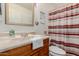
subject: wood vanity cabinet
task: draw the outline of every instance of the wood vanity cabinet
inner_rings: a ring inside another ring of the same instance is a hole
[[[32,44],[25,45],[20,47],[16,48],[6,51],[5,51],[1,53],[0,52],[0,56],[48,56],[49,54],[49,38],[48,38],[44,40],[43,41],[44,46],[34,50],[32,48]]]

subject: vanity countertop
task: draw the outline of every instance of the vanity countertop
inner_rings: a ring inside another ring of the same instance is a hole
[[[3,52],[11,49],[25,45],[30,44],[35,40],[43,39],[43,40],[49,37],[50,36],[40,36],[42,37],[38,37],[28,38],[29,37],[23,38],[16,38],[10,39],[12,38],[8,38],[5,40],[1,40],[0,43],[0,52]],[[38,36],[38,35],[37,34],[37,36]],[[0,39],[1,39],[1,38],[0,37]]]

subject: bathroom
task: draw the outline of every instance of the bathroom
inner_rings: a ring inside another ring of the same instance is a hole
[[[79,13],[79,3],[0,3],[0,56],[79,56],[79,38],[78,34],[79,35],[78,31],[79,25],[79,19],[78,21]]]

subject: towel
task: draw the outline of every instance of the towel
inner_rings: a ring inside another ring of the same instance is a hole
[[[34,40],[32,46],[33,50],[38,48],[43,47],[43,39],[37,39],[39,40]]]

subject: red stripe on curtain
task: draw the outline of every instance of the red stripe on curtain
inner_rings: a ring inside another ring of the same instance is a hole
[[[57,41],[52,39],[50,42],[52,42],[50,45],[54,42],[58,44],[61,44],[65,46],[72,47],[79,48],[79,44],[69,43],[62,41]]]
[[[71,25],[64,25],[52,26],[48,26],[48,29],[58,29],[69,28],[79,28],[79,24],[73,24]]]
[[[79,34],[74,34],[67,32],[69,33],[65,32],[67,33],[60,33],[52,32],[48,32],[48,34],[56,34],[67,35],[72,35],[79,36]]]

